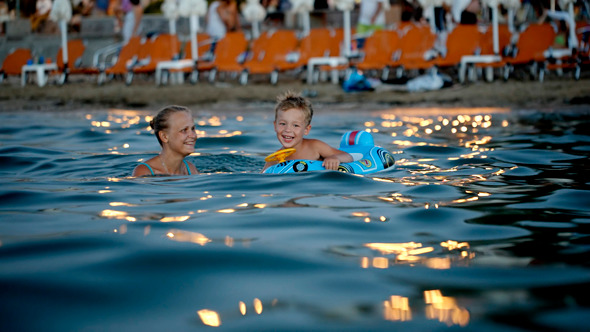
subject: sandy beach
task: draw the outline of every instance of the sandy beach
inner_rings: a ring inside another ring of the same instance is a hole
[[[347,104],[352,109],[358,109],[357,105],[366,109],[373,109],[399,107],[502,107],[532,109],[561,108],[590,108],[590,78],[583,76],[581,80],[575,81],[569,76],[559,77],[553,76],[542,82],[527,79],[519,80],[512,78],[507,81],[499,80],[492,82],[478,81],[465,84],[455,83],[450,87],[435,91],[419,92],[393,91],[378,91],[346,93],[341,86],[325,82],[309,85],[300,80],[292,78],[280,78],[277,85],[268,84],[265,77],[255,80],[244,86],[240,85],[236,80],[230,79],[212,84],[204,79],[195,84],[155,86],[153,77],[137,77],[129,87],[121,80],[113,80],[101,86],[96,85],[95,77],[72,76],[66,85],[60,86],[51,81],[43,88],[31,83],[22,88],[18,79],[13,78],[0,84],[0,111],[18,111],[35,110],[62,111],[86,109],[98,110],[112,108],[140,109],[153,110],[169,104],[185,105],[197,110],[202,106],[214,109],[236,108],[245,103],[273,103],[277,95],[287,90],[297,91],[309,96],[314,104]]]

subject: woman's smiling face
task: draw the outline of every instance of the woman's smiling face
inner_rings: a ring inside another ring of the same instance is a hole
[[[168,120],[169,128],[165,131],[168,138],[167,142],[169,147],[173,150],[183,154],[188,155],[194,152],[194,148],[197,138],[194,121],[192,115],[187,112],[176,112],[171,114]]]

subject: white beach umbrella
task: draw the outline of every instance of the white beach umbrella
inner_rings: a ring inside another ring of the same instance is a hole
[[[63,61],[64,65],[64,73],[63,77],[62,82],[66,81],[69,70],[68,65],[68,58],[67,35],[67,23],[71,20],[72,16],[72,8],[71,4],[69,0],[55,0],[49,16],[51,21],[58,22],[60,29],[61,34],[62,56]]]
[[[263,21],[266,16],[266,11],[263,7],[258,0],[248,0],[245,6],[243,7],[242,14],[247,22],[251,23],[252,27],[252,36],[254,39],[258,38],[260,34],[259,29],[259,23]]]
[[[354,8],[355,2],[354,0],[335,0],[334,2],[337,9],[343,11],[343,18],[344,40],[344,56],[348,58],[351,54],[351,12]]]
[[[428,20],[432,31],[436,31],[435,14],[434,9],[436,6],[436,0],[418,0],[419,5],[421,6],[423,10],[423,14],[424,18]]]
[[[560,8],[565,11],[567,7],[568,16],[565,20],[567,21],[569,30],[569,42],[568,44],[570,48],[578,48],[578,42],[575,31],[576,27],[575,21],[574,6],[575,0],[559,0]]]
[[[309,13],[313,10],[314,6],[314,0],[290,0],[292,7],[291,12],[298,14],[303,22],[303,28],[305,36],[309,34],[310,28],[310,20]]]
[[[169,21],[169,28],[170,34],[176,34],[176,22],[178,18],[180,13],[179,13],[177,0],[165,0],[162,4],[161,6],[161,10],[165,18],[166,17]]]
[[[483,3],[491,8],[492,12],[492,17],[493,39],[493,51],[495,55],[499,55],[499,43],[498,10],[499,0],[483,0]]]
[[[460,22],[461,18],[461,15],[464,9],[468,6],[471,1],[472,0],[452,0],[451,9],[451,13],[453,18],[455,22]]]
[[[198,58],[197,38],[198,24],[198,17],[206,15],[207,11],[207,4],[205,0],[180,0],[180,3],[178,9],[181,16],[185,17],[189,17],[190,27],[190,31],[191,49],[192,59],[196,62]]]
[[[515,13],[521,6],[522,5],[520,0],[501,0],[501,3],[508,12],[508,27],[510,32],[512,33],[515,31],[514,26],[514,19]]]
[[[555,0],[551,0],[550,5],[551,5],[551,9],[548,15],[553,18],[567,21],[569,28],[569,34],[568,38],[569,38],[570,47],[577,47],[577,39],[575,33],[574,6],[575,0],[559,0],[559,4],[563,12],[565,12],[567,6],[567,13],[570,15],[565,16],[557,11],[556,13],[555,7]]]

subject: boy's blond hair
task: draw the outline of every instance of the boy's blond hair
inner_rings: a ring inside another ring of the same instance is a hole
[[[313,115],[313,110],[311,102],[307,99],[296,93],[291,91],[287,91],[287,92],[277,97],[277,103],[275,109],[275,122],[277,118],[279,111],[286,111],[292,109],[297,109],[302,111],[304,115],[306,122],[306,126],[311,124],[311,122]]]

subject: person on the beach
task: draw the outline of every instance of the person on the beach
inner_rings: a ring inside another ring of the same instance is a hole
[[[171,105],[164,108],[150,121],[150,125],[162,149],[160,154],[136,166],[133,172],[132,176],[159,175],[191,175],[199,173],[194,164],[183,159],[194,151],[194,148],[197,138],[194,121],[190,110],[187,107]]]
[[[358,34],[368,35],[377,30],[384,29],[386,24],[386,18],[385,14],[386,10],[385,0],[363,0],[360,4],[359,16],[358,20],[357,31]]]
[[[275,111],[274,130],[279,141],[282,146],[280,150],[290,148],[295,148],[296,152],[287,157],[286,160],[302,159],[323,161],[322,166],[330,170],[337,170],[340,163],[352,162],[353,158],[350,154],[334,148],[320,140],[303,138],[310,133],[313,110],[310,101],[292,92],[288,92],[278,97]],[[263,171],[277,162],[266,162]]]
[[[114,11],[117,18],[117,24],[115,28],[116,32],[120,31],[123,39],[123,43],[125,44],[134,36],[140,35],[142,28],[141,22],[143,17],[143,6],[140,0],[119,0],[118,4],[115,6]]]
[[[206,31],[210,37],[216,40],[222,39],[225,35],[228,32],[240,30],[240,26],[237,2],[234,0],[215,0],[209,7],[206,19]]]

